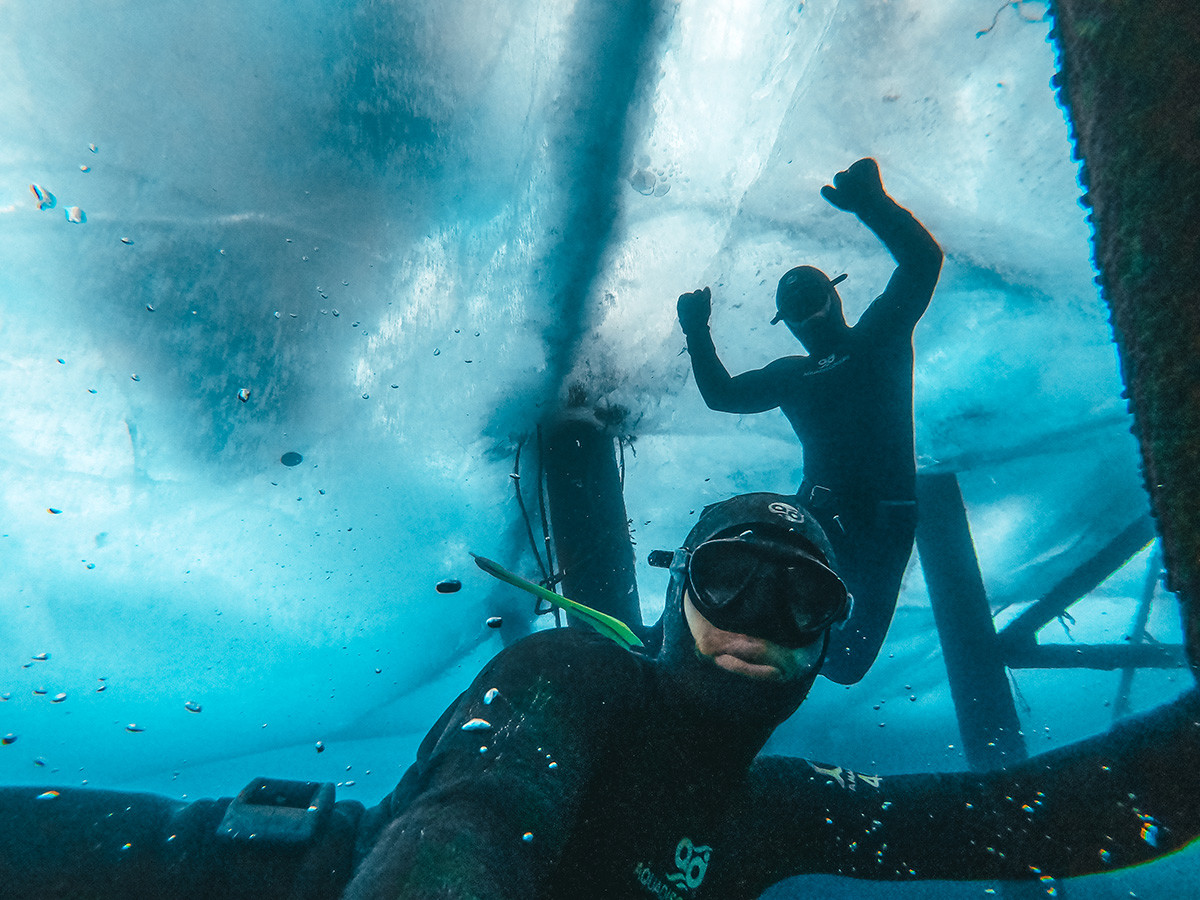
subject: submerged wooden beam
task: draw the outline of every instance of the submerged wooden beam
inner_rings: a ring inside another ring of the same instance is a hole
[[[1146,483],[1162,540],[1169,588],[1181,595],[1190,647],[1200,647],[1200,431],[1200,197],[1200,23],[1195,0],[1159,0],[1137,3],[1126,0],[1053,0],[1054,36],[1060,53],[1059,100],[1069,113],[1077,155],[1082,159],[1083,203],[1092,209],[1095,257],[1103,294],[1109,306]]]
[[[920,515],[917,532],[918,551],[938,632],[963,746],[969,765],[976,771],[998,768],[1025,759],[1027,753],[977,559],[957,478],[953,473],[921,474],[916,482]]]
[[[613,437],[589,412],[581,409],[568,411],[547,426],[543,460],[549,506],[550,527],[561,575],[561,594],[621,620],[644,639],[635,574],[635,563]]]
[[[1020,614],[1000,631],[999,636],[1002,644],[1020,647],[1034,642],[1036,633],[1049,622],[1061,615],[1069,606],[1092,591],[1150,542],[1154,537],[1153,523],[1148,516],[1134,522],[1115,537],[1094,556],[1083,563]]]
[[[1139,602],[1132,629],[1127,639],[1135,644],[1143,644],[1147,637],[1147,626],[1152,603],[1162,576],[1161,552],[1156,548],[1152,553],[1147,569]],[[1135,667],[1127,666],[1122,671],[1116,699],[1113,705],[1113,718],[1114,722],[1125,715],[1128,711],[1133,679],[1136,671]]]
[[[1004,663],[1011,668],[1029,668],[1048,669],[1081,668],[1100,670],[1143,668],[1177,668],[1187,664],[1182,645],[1143,644],[1037,644],[1026,647],[1006,649]]]

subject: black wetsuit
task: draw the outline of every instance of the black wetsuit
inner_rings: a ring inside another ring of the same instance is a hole
[[[282,842],[263,832],[225,829],[224,824],[233,797],[186,802],[158,795],[72,787],[25,787],[0,787],[0,891],[27,900],[325,900],[339,897],[354,868],[358,824],[364,807],[355,801],[339,801],[314,818],[315,830],[306,840]],[[303,783],[285,782],[292,789]]]
[[[770,729],[752,710],[744,710],[743,725],[678,701],[670,671],[575,628],[535,635],[499,655],[427,736],[414,768],[387,802],[367,816],[393,817],[347,899],[397,897],[383,888],[405,884],[415,897],[749,899],[788,875],[832,873],[879,879],[1032,879],[1082,874],[1146,860],[1183,845],[1199,832],[1200,700],[1194,691],[1186,699],[1104,737],[1030,760],[1005,772],[878,777],[796,759],[765,757],[747,765]],[[474,718],[488,722],[486,731],[462,730]]]
[[[751,898],[788,875],[832,873],[884,879],[1031,879],[1083,874],[1141,862],[1182,846],[1200,832],[1200,700],[1195,693],[1103,737],[1030,760],[1005,772],[878,777],[789,758],[753,758],[783,709],[771,698],[734,716],[683,690],[672,667],[628,652],[581,628],[537,633],[497,655],[427,734],[414,764],[391,796],[363,816],[359,804],[340,804],[313,842],[287,850],[251,838],[233,842],[216,835],[228,800],[184,804],[164,798],[77,789],[40,801],[34,788],[0,789],[0,882],[15,896],[34,898],[215,897],[231,898],[336,897],[356,864],[358,875],[345,897],[364,898],[661,898]]]
[[[731,377],[717,355],[709,328],[691,328],[686,339],[698,388],[710,409],[736,413],[752,413],[781,408],[802,443],[804,480],[798,491],[799,502],[817,515],[835,548],[839,571],[859,603],[851,622],[834,640],[824,674],[841,683],[857,682],[872,664],[890,623],[902,577],[912,548],[916,524],[913,401],[913,330],[930,302],[943,257],[935,241],[910,213],[890,200],[859,216],[882,240],[899,263],[886,288],[852,327],[844,329],[836,343],[817,355],[783,357],[762,368]]]

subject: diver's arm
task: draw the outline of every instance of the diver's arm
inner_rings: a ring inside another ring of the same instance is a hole
[[[697,386],[707,406],[714,410],[735,413],[753,413],[767,411],[780,405],[779,386],[785,364],[780,360],[760,370],[754,370],[732,377],[717,354],[708,323],[711,306],[711,290],[706,288],[680,296],[677,306],[679,320],[687,339],[687,345]]]
[[[755,882],[766,885],[801,872],[828,872],[873,879],[1050,879],[1102,872],[1142,863],[1179,849],[1200,835],[1200,694],[1195,688],[1176,701],[1116,727],[1110,732],[993,772],[875,777],[795,759],[764,758],[754,765],[744,816],[732,830],[765,839],[742,850]],[[817,808],[810,816],[796,813]]]
[[[426,739],[411,782],[411,803],[386,827],[345,894],[346,900],[449,900],[526,898],[540,896],[573,827],[578,803],[604,746],[601,736],[615,711],[600,701],[611,678],[622,670],[618,657],[626,651],[579,628],[537,633],[500,653],[461,697],[441,732]]]
[[[822,196],[838,208],[852,212],[879,237],[898,264],[883,294],[876,299],[860,321],[867,324],[877,320],[888,331],[911,332],[928,306],[938,279],[943,259],[942,251],[932,236],[910,212],[898,204],[884,191],[877,166],[873,159],[862,159],[834,177],[834,184],[822,188]]]
[[[161,795],[65,786],[0,786],[0,882],[5,896],[54,900],[205,900],[254,896],[255,900],[312,900],[333,897],[344,887],[353,862],[355,840],[363,806],[354,800],[325,804],[333,798],[333,785],[271,780],[251,784],[253,798],[269,797],[280,788],[288,798],[279,808],[269,801],[242,803],[231,797],[184,802]],[[312,813],[301,815],[310,801]],[[291,803],[305,797],[302,807]]]

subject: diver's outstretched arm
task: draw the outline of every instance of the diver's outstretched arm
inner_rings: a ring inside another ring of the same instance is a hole
[[[380,835],[343,896],[343,900],[521,900],[542,895],[574,825],[579,803],[612,728],[610,717],[622,715],[616,703],[607,703],[609,681],[596,677],[596,672],[625,672],[632,657],[614,643],[586,629],[555,629],[534,635],[502,651],[484,669],[422,743],[416,763],[398,789],[407,796],[386,806],[393,818]],[[570,760],[559,768],[556,759]]]
[[[883,294],[876,300],[860,321],[868,323],[878,319],[882,328],[911,332],[929,304],[940,273],[943,255],[935,239],[910,212],[895,202],[884,190],[877,163],[872,158],[864,158],[834,176],[832,184],[821,188],[822,196],[834,206],[857,215],[883,242],[898,264]]]
[[[711,290],[706,288],[681,295],[677,304],[677,312],[681,326],[687,338],[687,345],[697,386],[708,407],[713,410],[737,413],[755,413],[773,409],[780,404],[779,386],[782,375],[780,369],[787,363],[778,361],[762,369],[749,371],[732,377],[717,354],[710,330]]]
[[[1090,874],[1139,864],[1181,848],[1200,834],[1200,693],[1194,689],[1179,700],[1122,724],[1107,734],[992,772],[874,777],[796,759],[764,757],[753,766],[750,792],[733,832],[757,837],[742,850],[745,876],[764,886],[798,873],[823,872],[862,878],[898,880],[933,879],[1050,879]]]
[[[1173,702],[1121,723],[1107,733],[993,772],[871,776],[796,759],[763,757],[753,765],[746,794],[730,824],[731,833],[747,836],[741,860],[748,883],[764,886],[803,872],[828,872],[875,879],[1049,879],[1103,872],[1145,862],[1182,848],[1200,836],[1200,690],[1194,687]],[[1200,605],[1182,597],[1185,641],[1194,677],[1200,669]]]

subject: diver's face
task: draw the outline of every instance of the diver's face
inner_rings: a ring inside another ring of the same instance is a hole
[[[697,610],[686,590],[683,599],[683,607],[686,619],[700,654],[711,659],[718,667],[757,680],[780,681],[814,677],[822,659],[825,632],[818,632],[811,643],[797,648],[785,647],[763,638],[723,630],[714,625]]]
[[[831,292],[823,305],[817,311],[802,319],[783,318],[782,320],[797,339],[809,350],[827,343],[835,331],[834,296]]]

